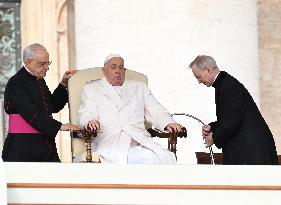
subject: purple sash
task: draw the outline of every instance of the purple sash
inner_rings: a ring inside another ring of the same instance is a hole
[[[42,134],[41,132],[34,128],[22,118],[20,114],[9,114],[9,133],[23,133],[38,134]]]

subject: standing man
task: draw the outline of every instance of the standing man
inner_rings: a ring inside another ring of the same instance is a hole
[[[227,73],[219,70],[214,59],[210,56],[200,55],[192,62],[191,62],[189,66],[199,83],[203,83],[207,87],[211,86],[215,88],[215,97],[217,121],[211,123],[207,126],[202,128],[203,138],[207,146],[212,146],[214,143],[218,148],[222,148],[223,158],[223,164],[244,165],[274,165],[278,164],[277,155],[274,139],[270,130],[248,90],[236,79]]]
[[[176,161],[174,154],[163,148],[155,142],[145,128],[144,123],[145,119],[152,124],[163,131],[165,129],[169,131],[180,131],[182,126],[175,122],[165,108],[155,99],[147,85],[143,82],[128,79],[125,77],[126,69],[124,66],[124,60],[119,54],[111,54],[105,59],[103,70],[104,77],[85,86],[82,91],[81,96],[81,103],[78,115],[78,124],[84,128],[98,131],[97,136],[93,142],[93,151],[100,153],[100,161],[105,163],[136,164],[174,164]]]
[[[55,137],[59,130],[65,131],[74,130],[79,130],[78,126],[69,123],[63,124],[52,118],[52,113],[57,113],[64,107],[68,100],[67,84],[69,78],[76,72],[72,70],[65,72],[61,82],[51,95],[51,93],[44,79],[51,63],[49,60],[49,54],[45,47],[37,43],[26,46],[23,52],[23,56],[24,66],[13,76],[9,80],[6,86],[4,97],[4,107],[5,111],[9,116],[9,126],[8,135],[5,141],[2,154],[3,161],[32,162],[60,162],[55,143]]]

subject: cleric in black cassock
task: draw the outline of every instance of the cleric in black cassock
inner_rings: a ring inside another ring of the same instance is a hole
[[[215,87],[215,99],[217,120],[202,128],[202,134],[207,146],[212,146],[214,143],[218,148],[222,148],[223,158],[223,164],[236,165],[274,165],[278,164],[275,142],[272,134],[268,126],[258,108],[252,97],[243,84],[226,72],[219,70],[214,59],[210,56],[200,55],[190,65],[193,73],[199,83],[203,83],[206,87]]]
[[[68,101],[67,82],[69,78],[75,71],[67,71],[64,75],[62,82],[58,86],[53,93],[50,92],[44,78],[51,62],[49,62],[49,55],[45,48],[39,44],[32,44],[24,50],[23,58],[25,65],[13,76],[9,80],[6,86],[4,97],[4,107],[5,111],[9,116],[9,131],[3,147],[2,157],[4,161],[42,162],[60,162],[60,160],[56,148],[55,137],[59,130],[78,130],[78,127],[69,123],[64,124],[52,118],[52,113],[57,113],[62,109]]]

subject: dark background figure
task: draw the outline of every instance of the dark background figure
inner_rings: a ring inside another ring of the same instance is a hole
[[[199,83],[203,83],[207,87],[211,86],[215,88],[215,97],[217,121],[209,123],[206,127],[202,126],[202,135],[205,142],[206,146],[210,146],[214,143],[218,148],[222,148],[223,158],[223,164],[242,165],[274,165],[278,164],[277,154],[274,139],[270,130],[248,90],[236,79],[224,71],[220,71],[214,59],[210,56],[200,55],[194,61],[190,63],[190,67],[194,75],[197,79]]]
[[[4,107],[5,111],[9,116],[9,126],[8,135],[4,143],[2,157],[4,161],[33,162],[60,162],[55,143],[55,137],[59,130],[65,131],[72,130],[80,130],[77,126],[69,123],[63,124],[52,118],[52,113],[57,113],[64,107],[68,100],[67,84],[69,78],[76,72],[72,70],[65,72],[61,82],[55,90],[51,93],[44,79],[51,63],[49,60],[49,54],[45,47],[37,43],[26,46],[23,52],[23,56],[24,66],[13,76],[9,80],[6,86],[4,96]]]

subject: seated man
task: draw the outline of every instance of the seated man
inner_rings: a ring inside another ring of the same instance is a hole
[[[111,54],[105,60],[103,70],[104,77],[100,80],[95,81],[86,85],[83,89],[81,95],[81,104],[78,113],[78,122],[79,126],[89,130],[97,130],[98,133],[92,144],[93,151],[98,152],[102,163],[116,163],[131,164],[135,163],[162,164],[174,164],[176,161],[174,154],[164,149],[158,144],[152,140],[152,138],[145,128],[144,123],[145,119],[156,127],[161,130],[166,130],[170,132],[173,130],[180,131],[182,126],[174,121],[166,110],[159,103],[151,93],[147,85],[143,82],[126,79],[125,76],[124,60],[119,54]]]

